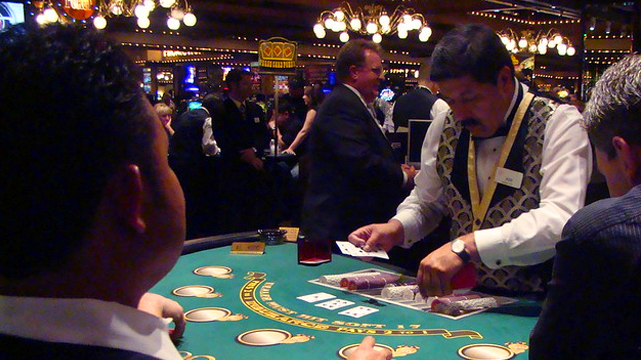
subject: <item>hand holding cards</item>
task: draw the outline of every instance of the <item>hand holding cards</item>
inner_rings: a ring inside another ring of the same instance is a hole
[[[358,257],[376,257],[386,259],[390,258],[384,250],[371,251],[367,252],[362,249],[357,247],[351,243],[347,241],[337,241],[336,243],[342,253],[348,255]]]

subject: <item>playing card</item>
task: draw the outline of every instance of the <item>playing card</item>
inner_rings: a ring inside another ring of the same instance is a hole
[[[336,300],[332,300],[321,303],[314,305],[316,306],[332,310],[340,308],[354,304],[354,302],[342,299],[334,299]]]
[[[358,306],[353,308],[352,308],[339,312],[340,315],[344,315],[356,318],[359,318],[370,314],[379,311],[378,309],[364,306]]]
[[[324,300],[335,298],[335,296],[327,293],[321,292],[317,293],[296,297],[299,299],[305,301],[309,303],[312,303]]]
[[[349,242],[345,241],[337,241],[336,243],[343,254],[359,257],[376,257],[380,258],[389,259],[389,257],[384,250],[380,250],[367,252],[362,249],[355,246]]]

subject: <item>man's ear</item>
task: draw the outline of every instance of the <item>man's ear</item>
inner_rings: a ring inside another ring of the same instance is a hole
[[[641,149],[636,146],[631,146],[625,139],[620,136],[614,136],[612,139],[612,144],[623,166],[624,171],[631,181],[636,183],[639,171],[639,167],[641,159]]]
[[[356,65],[351,65],[349,68],[350,77],[354,80],[356,80],[358,77],[358,68],[360,68]]]
[[[113,212],[112,216],[125,228],[139,234],[143,233],[146,229],[146,224],[142,212],[143,190],[143,184],[140,170],[138,166],[134,164],[128,164],[118,168],[111,180],[107,190],[110,201],[111,208]]]
[[[499,71],[497,79],[497,85],[503,92],[508,93],[508,94],[510,98],[513,96],[512,92],[507,91],[510,89],[510,85],[513,84],[513,78],[512,73],[509,67],[505,66]]]

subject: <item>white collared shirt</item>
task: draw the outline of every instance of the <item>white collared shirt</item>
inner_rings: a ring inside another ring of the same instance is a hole
[[[592,170],[592,153],[586,131],[578,123],[583,118],[573,105],[560,105],[549,119],[545,129],[542,154],[540,196],[539,208],[533,209],[499,227],[474,231],[476,246],[482,262],[490,268],[511,265],[525,266],[541,263],[554,256],[556,243],[560,240],[563,227],[570,216],[584,205],[586,189]],[[446,208],[441,181],[436,169],[436,156],[446,114],[442,112],[429,127],[423,144],[421,156],[421,170],[415,178],[415,187],[407,198],[399,205],[395,219],[402,223],[405,235],[403,247],[409,247],[435,229],[446,212]],[[476,165],[479,189],[482,195],[487,184],[487,180],[500,156],[500,148],[506,136],[482,140],[476,149]],[[517,88],[513,100],[506,114],[510,113],[515,103]],[[525,92],[529,91],[525,85],[520,84]]]
[[[162,319],[130,307],[113,302],[108,302],[92,299],[70,299],[0,296],[0,333],[13,336],[48,342],[91,345],[132,351],[165,360],[181,360],[182,358],[170,340],[167,326]]]

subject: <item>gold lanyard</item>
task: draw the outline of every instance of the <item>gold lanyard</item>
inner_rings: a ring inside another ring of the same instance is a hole
[[[480,193],[478,188],[476,168],[476,154],[474,142],[471,133],[469,139],[468,162],[467,168],[468,176],[468,181],[474,219],[473,224],[473,231],[478,230],[484,221],[489,205],[497,186],[495,179],[497,168],[504,167],[508,156],[511,150],[524,116],[534,96],[532,93],[526,93],[520,103],[506,139],[502,146],[499,161],[494,165],[489,182],[483,194],[482,200],[480,197]]]

